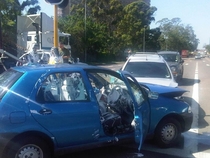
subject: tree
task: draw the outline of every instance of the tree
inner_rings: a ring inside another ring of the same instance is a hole
[[[210,45],[205,45],[204,48],[208,51],[206,52],[210,53]]]
[[[161,46],[161,50],[170,50],[177,51],[181,52],[181,50],[186,50],[193,51],[197,48],[198,44],[198,40],[195,35],[194,32],[193,28],[189,25],[183,26],[185,25],[181,24],[181,20],[178,18],[174,18],[171,20],[165,18],[157,22],[160,24],[161,37],[160,35],[159,41]]]
[[[115,33],[116,38],[120,39],[120,47],[128,48],[132,48],[134,50],[142,50],[143,46],[144,34],[148,34],[144,36],[146,36],[153,32],[151,32],[149,31],[149,27],[150,23],[154,20],[153,14],[156,10],[156,8],[155,7],[151,7],[147,4],[141,1],[139,1],[131,3],[124,7],[123,11],[123,15],[124,15],[121,20],[118,24]]]
[[[129,4],[123,7],[119,0],[91,0],[87,2],[87,8],[86,12],[87,18],[85,19],[85,3],[83,0],[81,3],[72,6],[71,15],[63,19],[59,19],[59,28],[61,31],[70,33],[72,38],[71,37],[72,53],[76,52],[80,54],[87,52],[88,58],[97,59],[100,57],[101,61],[106,58],[110,61],[110,59],[114,59],[115,56],[122,57],[125,49],[130,48],[140,51],[142,49],[144,32],[146,37],[146,48],[151,50],[155,50],[160,47],[156,41],[159,37],[160,33],[159,29],[150,30],[149,25],[154,19],[153,14],[156,10],[156,7],[151,7],[147,4],[140,0],[140,1]]]
[[[17,53],[16,52],[15,47],[16,49],[16,32],[17,16],[22,14],[23,11],[26,11],[27,14],[33,14],[37,13],[37,11],[41,10],[40,6],[38,6],[38,0],[27,0],[20,3],[19,0],[1,0],[0,3],[0,7],[1,13],[0,11],[1,25],[2,39],[4,39],[2,43],[4,49],[13,54]]]
[[[0,1],[0,7],[1,13],[0,11],[1,24],[0,22],[1,27],[2,37],[0,37],[0,38],[4,39],[2,41],[2,45],[3,49],[7,50],[8,51],[12,51],[13,54],[15,54],[15,50],[11,50],[8,48],[14,48],[16,44],[16,21],[17,15],[21,14],[20,13],[20,9],[18,12],[18,8],[19,2],[16,0],[4,0]]]
[[[24,0],[20,6],[21,10],[22,11],[26,10],[26,12],[28,15],[33,14],[37,14],[37,12],[41,10],[41,7],[37,4],[39,4],[39,1],[37,0],[25,0],[25,2]]]

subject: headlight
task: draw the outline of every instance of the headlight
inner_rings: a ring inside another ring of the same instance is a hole
[[[173,73],[177,71],[176,69],[177,68],[173,66],[171,67],[170,68],[172,72]]]
[[[190,107],[189,105],[188,112],[188,113],[192,113],[191,105]]]
[[[181,96],[177,96],[179,97],[174,97],[174,99],[179,100],[183,100],[183,97]]]
[[[176,76],[177,76],[177,71],[176,67],[173,66],[169,68],[171,69],[173,75]]]

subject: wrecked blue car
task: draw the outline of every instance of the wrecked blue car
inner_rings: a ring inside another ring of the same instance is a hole
[[[81,64],[57,64],[55,65],[35,65],[14,67],[0,75],[0,127],[0,157],[11,158],[24,158],[33,156],[33,158],[49,158],[77,150],[108,145],[118,144],[129,141],[134,141],[139,144],[138,150],[140,150],[142,144],[146,138],[152,136],[161,147],[169,147],[177,143],[182,132],[189,130],[192,122],[192,114],[190,106],[182,100],[182,94],[187,91],[177,88],[167,87],[149,84],[140,84],[129,73],[121,71],[117,72],[105,68]]]
[[[149,129],[150,115],[150,106],[147,100],[145,91],[132,76],[125,72],[115,72],[108,69],[82,64],[57,64],[55,65],[35,65],[14,67],[0,74],[0,127],[0,157],[11,158],[24,158],[33,156],[33,158],[49,158],[79,149],[92,148],[104,145],[111,145],[129,140],[135,140],[139,145],[139,151]]]

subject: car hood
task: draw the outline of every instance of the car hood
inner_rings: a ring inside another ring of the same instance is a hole
[[[141,83],[141,82],[145,83],[149,83],[154,84],[165,86],[175,87],[179,86],[177,85],[179,84],[171,79],[157,78],[143,78],[135,77],[137,81]]]
[[[188,92],[190,91],[188,91],[178,87],[177,88],[166,86],[157,85],[153,84],[143,83],[141,83],[139,84],[145,86],[151,90],[149,91],[156,92],[160,95],[168,97],[178,97],[182,95],[183,93]]]

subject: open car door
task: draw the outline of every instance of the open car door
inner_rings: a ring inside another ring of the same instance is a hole
[[[135,125],[135,139],[136,143],[139,143],[139,147],[138,150],[140,150],[143,142],[148,132],[150,122],[150,106],[146,98],[146,95],[142,88],[141,88],[139,84],[134,77],[129,74],[129,73],[121,71],[122,76],[125,80],[128,88],[130,88],[129,91],[132,92],[131,96],[134,102],[134,122],[133,122]]]

